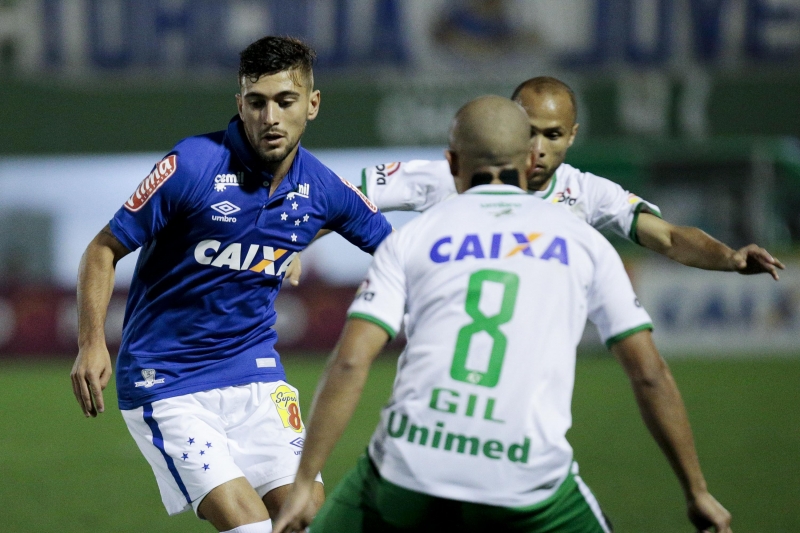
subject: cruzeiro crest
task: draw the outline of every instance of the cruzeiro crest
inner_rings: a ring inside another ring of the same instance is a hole
[[[135,382],[135,387],[142,387],[149,388],[155,385],[164,383],[165,379],[163,378],[156,379],[156,373],[155,369],[143,369],[141,373],[145,381],[139,381]]]

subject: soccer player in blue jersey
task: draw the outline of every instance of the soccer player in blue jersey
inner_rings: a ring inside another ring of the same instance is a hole
[[[293,38],[264,37],[240,53],[238,114],[223,131],[184,139],[161,161],[87,248],[82,259],[78,285],[79,317],[79,352],[71,374],[74,393],[86,417],[104,412],[103,390],[111,377],[112,368],[103,327],[113,285],[115,263],[133,250],[142,247],[130,289],[117,368],[118,401],[128,428],[154,471],[166,510],[173,515],[191,508],[222,532],[263,533],[271,531],[269,516],[277,514],[294,479],[304,439],[297,390],[288,384],[276,350],[274,302],[289,264],[323,227],[338,232],[363,250],[372,253],[393,229],[370,201],[299,145],[307,122],[317,117],[321,94],[313,88],[313,50]],[[319,481],[314,494],[319,504],[325,498]]]

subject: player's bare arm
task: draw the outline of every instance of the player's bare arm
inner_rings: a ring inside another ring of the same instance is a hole
[[[316,393],[307,425],[307,435],[300,464],[292,490],[274,523],[274,533],[304,531],[317,511],[313,498],[314,477],[321,471],[334,446],[341,436],[357,406],[372,363],[389,339],[388,333],[382,328],[371,322],[353,317],[347,321],[340,341],[331,357]]]
[[[637,237],[642,245],[685,265],[708,270],[734,271],[745,274],[769,273],[775,280],[779,280],[778,269],[785,269],[784,265],[764,249],[755,244],[751,244],[738,250],[734,250],[695,227],[676,226],[649,213],[641,213],[638,220]]]
[[[669,461],[683,489],[686,500],[689,519],[701,531],[709,531],[712,526],[717,533],[730,533],[731,515],[709,492],[699,463],[691,429],[682,399],[668,366],[659,354],[653,342],[650,331],[640,331],[612,345],[611,350],[622,365],[630,380],[643,419],[648,429]]]
[[[91,242],[82,257],[79,269],[78,290],[78,334],[79,352],[71,372],[71,377],[74,394],[85,415],[95,417],[104,410],[103,391],[107,385],[112,373],[111,362],[105,340],[104,327],[107,309],[113,289],[115,266],[120,259],[131,252],[116,239],[107,224]]]

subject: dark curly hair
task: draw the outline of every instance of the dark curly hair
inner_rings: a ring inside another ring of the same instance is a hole
[[[238,74],[239,83],[242,84],[245,79],[254,82],[264,75],[269,75],[288,70],[296,84],[303,86],[307,81],[309,90],[313,89],[313,64],[316,58],[316,52],[310,47],[298,39],[291,37],[266,36],[252,43],[240,53],[240,62]]]

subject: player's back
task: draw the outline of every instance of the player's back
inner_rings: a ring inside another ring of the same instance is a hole
[[[571,423],[570,406],[574,376],[575,347],[583,330],[587,312],[586,297],[594,272],[593,257],[599,236],[590,227],[568,213],[525,194],[491,194],[513,190],[509,187],[483,186],[436,206],[398,232],[396,251],[405,270],[407,291],[407,346],[401,357],[393,397],[383,414],[384,422],[372,445],[373,458],[386,478],[405,487],[412,478],[422,484],[418,488],[442,497],[508,505],[508,495],[496,490],[500,483],[520,494],[519,506],[528,504],[523,493],[541,485],[555,486],[566,473],[572,452],[564,436]],[[454,478],[453,470],[466,469]]]
[[[371,443],[370,452],[383,477],[398,485],[441,497],[509,506],[530,505],[549,497],[567,473],[573,453],[564,435],[571,424],[570,404],[574,379],[575,351],[588,314],[598,303],[593,292],[606,264],[628,283],[623,298],[635,299],[617,254],[599,233],[569,213],[508,186],[482,186],[434,207],[390,237],[377,254],[364,295],[364,306],[373,316],[392,306],[389,285],[405,284],[408,343],[399,363],[393,394]],[[622,322],[640,325],[643,318],[637,315],[618,320],[606,330],[614,331],[626,326]],[[397,307],[385,316],[386,323],[396,321]],[[398,276],[380,274],[395,268]],[[358,317],[359,301],[350,310]]]

